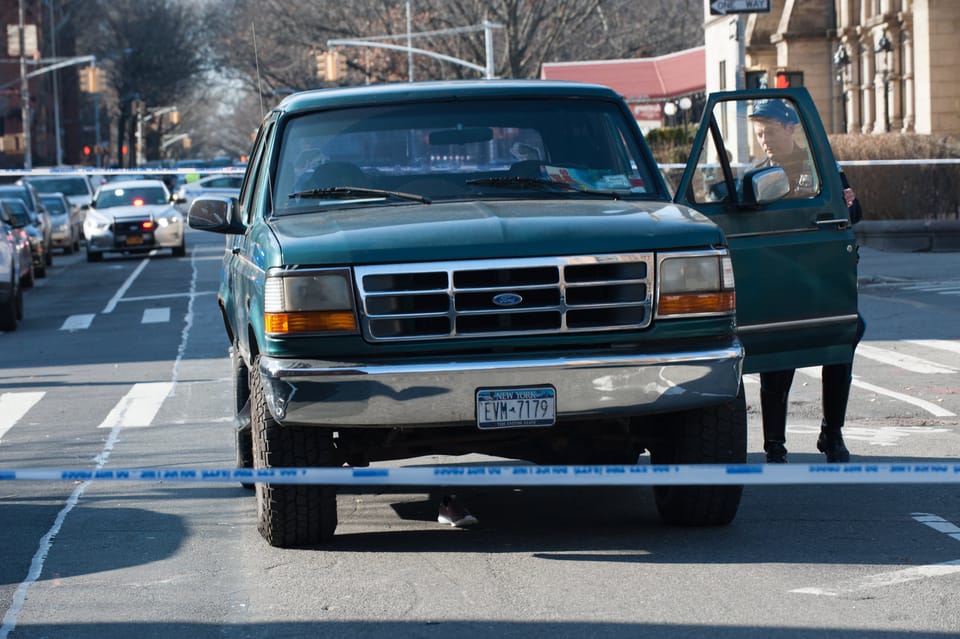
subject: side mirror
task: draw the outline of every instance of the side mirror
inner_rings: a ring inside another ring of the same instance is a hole
[[[188,211],[188,223],[190,227],[195,229],[231,235],[237,235],[245,233],[246,225],[238,219],[239,204],[236,198],[212,196],[195,198]]]
[[[743,176],[742,182],[743,186],[742,202],[743,206],[757,206],[769,203],[780,199],[787,195],[790,191],[789,179],[785,171],[780,167],[768,167],[747,171]]]

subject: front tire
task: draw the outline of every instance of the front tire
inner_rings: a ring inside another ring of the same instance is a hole
[[[747,417],[742,387],[738,398],[730,403],[702,408],[665,416],[659,424],[658,443],[651,447],[651,463],[656,464],[727,464],[746,463]],[[664,485],[654,487],[655,503],[662,521],[667,524],[687,526],[712,526],[729,524],[735,517],[743,491],[743,486],[694,486]]]
[[[332,539],[337,523],[336,487],[332,486],[272,484],[256,483],[258,531],[271,546],[286,548],[315,545]],[[255,468],[288,467],[315,467],[336,465],[332,431],[326,428],[280,425],[273,418],[267,407],[258,357],[253,360],[253,373],[250,377],[250,399],[254,463]]]
[[[0,330],[5,331],[15,331],[17,327],[18,312],[22,314],[21,308],[22,302],[22,293],[16,281],[16,276],[14,273],[11,278],[11,292],[7,302],[0,304]]]
[[[254,468],[254,463],[251,422],[251,415],[249,381],[249,372],[239,351],[236,339],[230,351],[231,366],[233,379],[235,442],[237,468]],[[256,488],[254,484],[241,482],[242,487],[252,490]]]
[[[88,247],[86,254],[87,262],[98,262],[102,261],[103,257],[103,253],[96,251],[91,251]]]

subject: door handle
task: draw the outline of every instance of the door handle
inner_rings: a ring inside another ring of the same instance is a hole
[[[817,219],[815,223],[818,228],[824,228],[836,226],[837,229],[842,229],[847,228],[850,224],[849,218],[830,218],[828,219]]]

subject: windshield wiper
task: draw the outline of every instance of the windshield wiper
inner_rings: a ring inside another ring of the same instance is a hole
[[[609,197],[616,200],[621,196],[615,191],[596,190],[584,188],[565,182],[557,181],[545,178],[509,176],[492,177],[467,180],[465,184],[497,187],[502,188],[536,189],[543,190],[572,192]]]
[[[371,197],[382,197],[413,201],[425,204],[432,204],[432,199],[421,195],[396,191],[359,187],[340,186],[336,187],[319,188],[290,193],[289,198],[307,198],[330,199],[345,198],[349,199]]]

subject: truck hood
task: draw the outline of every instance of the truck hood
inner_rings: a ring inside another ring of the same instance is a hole
[[[602,200],[540,200],[490,201],[381,206],[333,210],[276,217],[269,222],[281,247],[283,264],[359,264],[530,256],[617,253],[725,245],[725,240],[720,229],[707,218],[694,210],[673,203]]]

